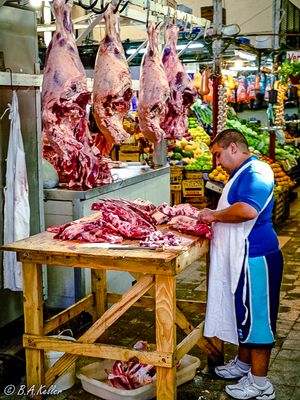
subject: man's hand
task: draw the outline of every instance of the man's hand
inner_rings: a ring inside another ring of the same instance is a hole
[[[211,223],[215,221],[215,216],[216,210],[212,210],[208,208],[203,208],[205,209],[201,210],[198,219],[199,217],[199,220],[205,223]]]
[[[238,202],[222,210],[213,210],[205,208],[200,212],[199,216],[199,220],[205,223],[219,222],[228,223],[238,223],[247,221],[256,218],[258,214],[257,210],[253,207],[247,204],[242,202]]]

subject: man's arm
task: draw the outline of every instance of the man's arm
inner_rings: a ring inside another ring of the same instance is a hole
[[[258,211],[254,207],[242,202],[238,202],[225,209],[221,210],[213,210],[206,208],[201,211],[199,217],[200,220],[206,223],[216,222],[231,223],[239,223],[247,221],[253,219],[258,216]]]

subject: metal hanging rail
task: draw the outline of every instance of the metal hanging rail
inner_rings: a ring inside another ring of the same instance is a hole
[[[181,21],[192,26],[204,27],[211,23],[211,22],[204,18],[197,17],[191,14],[161,4],[160,2],[152,0],[130,0],[130,2],[124,10],[120,14],[120,18],[127,20],[134,21],[138,24],[145,24],[147,19],[147,11],[149,8],[149,21],[161,22],[167,15],[171,18],[176,18],[177,21]],[[82,29],[87,29],[90,24],[95,22],[94,21],[90,22],[85,20],[90,18],[92,13],[89,13],[87,18],[74,19],[73,22],[75,30]],[[55,23],[50,25],[38,25],[37,32],[54,31],[55,29]],[[89,0],[82,0],[82,3],[87,5],[89,4]],[[75,1],[74,5],[79,5]],[[101,0],[99,0],[100,4]]]

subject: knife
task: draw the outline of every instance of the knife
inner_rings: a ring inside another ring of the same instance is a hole
[[[163,247],[162,246],[158,247],[157,246],[143,247],[135,245],[123,245],[119,244],[103,243],[85,243],[80,245],[81,247],[92,248],[96,248],[122,250],[153,250],[162,251]]]

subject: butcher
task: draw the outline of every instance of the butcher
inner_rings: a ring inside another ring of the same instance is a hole
[[[213,224],[213,236],[211,247],[207,306],[204,335],[208,337],[216,337],[239,346],[237,356],[227,364],[215,368],[215,374],[224,379],[237,379],[239,382],[225,386],[226,392],[235,399],[275,399],[274,387],[267,377],[270,355],[275,343],[276,325],[279,303],[279,298],[283,267],[283,259],[277,236],[273,228],[272,221],[274,176],[272,170],[268,164],[259,160],[249,152],[247,141],[241,133],[233,129],[227,129],[218,134],[211,144],[211,151],[217,161],[231,176],[224,188],[216,210],[205,208],[199,215],[200,221]]]

